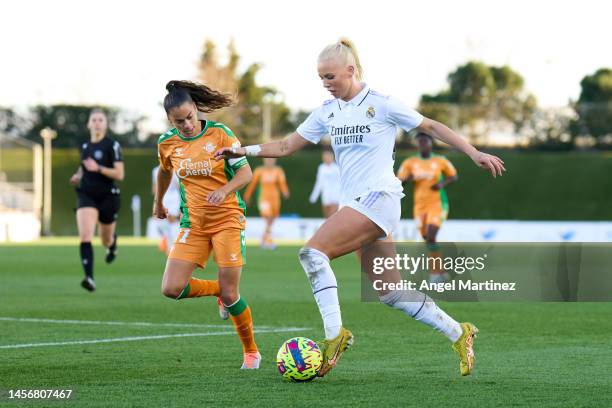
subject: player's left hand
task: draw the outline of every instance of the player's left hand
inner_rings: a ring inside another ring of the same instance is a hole
[[[167,219],[168,217],[168,212],[167,208],[164,207],[163,204],[159,204],[155,201],[154,200],[153,209],[153,217],[159,219]]]
[[[81,162],[83,163],[83,164],[87,171],[94,172],[98,172],[99,170],[99,165],[93,158],[89,157]]]
[[[438,191],[443,188],[443,186],[441,182],[438,182],[431,186],[431,189],[435,191]]]
[[[501,176],[506,169],[503,165],[505,163],[499,157],[478,151],[470,157],[475,163],[478,166],[490,172],[494,178],[498,175]]]
[[[219,189],[212,192],[207,195],[207,200],[210,204],[214,205],[218,205],[224,202],[224,201],[227,196],[227,192],[222,188]]]

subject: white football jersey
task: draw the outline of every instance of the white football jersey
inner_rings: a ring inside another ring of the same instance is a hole
[[[322,204],[327,205],[333,203],[338,204],[339,202],[341,188],[340,183],[340,173],[338,165],[334,162],[329,164],[321,163],[318,168],[317,172],[315,185],[309,199],[313,204],[318,198],[320,194],[322,197]]]
[[[348,102],[338,99],[329,100],[312,112],[306,120],[296,130],[304,139],[317,144],[324,135],[329,134],[333,150],[340,169],[342,198],[342,205],[371,191],[384,191],[402,193],[401,181],[394,175],[394,149],[398,126],[407,132],[420,125],[423,119],[421,114],[409,108],[395,98],[383,95],[371,89],[365,83],[363,90]]]

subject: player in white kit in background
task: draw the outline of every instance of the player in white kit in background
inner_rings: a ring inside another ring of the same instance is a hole
[[[334,367],[342,354],[353,342],[353,334],[342,326],[336,279],[330,265],[331,260],[361,248],[388,257],[395,257],[395,250],[389,251],[390,245],[384,243],[400,221],[400,200],[403,196],[401,182],[394,175],[394,149],[397,127],[409,131],[415,128],[436,138],[467,154],[478,166],[491,172],[494,177],[504,172],[503,161],[497,157],[479,151],[445,125],[424,117],[394,98],[379,94],[361,81],[362,69],[355,49],[350,41],[342,39],[326,47],[319,55],[317,69],[323,86],[335,97],[313,111],[294,133],[283,139],[259,145],[219,149],[215,155],[217,160],[247,155],[263,157],[284,157],[320,140],[324,135],[329,134],[341,175],[341,196],[340,209],[323,224],[299,252],[299,260],[308,277],[324,323],[325,340],[319,343],[323,353],[323,363],[318,375],[324,376]],[[438,307],[432,299],[421,293],[418,299],[406,299],[405,292],[397,290],[380,290],[379,295],[380,301],[442,332],[452,343],[460,358],[460,371],[462,375],[471,374],[474,362],[473,339],[478,329],[471,323],[458,323]],[[390,278],[397,283],[402,279],[397,270],[392,270]],[[372,281],[375,276],[370,268],[365,268]]]
[[[177,177],[174,173],[173,175],[170,184],[163,200],[164,207],[168,209],[168,218],[159,221],[161,226],[160,231],[162,238],[160,245],[160,249],[168,255],[174,241],[179,233],[180,227],[180,207],[181,203],[179,185]],[[159,170],[159,165],[152,170],[152,191],[154,198],[157,190],[157,174]]]
[[[322,162],[318,167],[315,184],[309,199],[310,203],[314,204],[321,195],[321,204],[324,217],[328,218],[338,210],[340,198],[340,173],[339,168],[334,159],[333,152],[325,149],[322,154]]]

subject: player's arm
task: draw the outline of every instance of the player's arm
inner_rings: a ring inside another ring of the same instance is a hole
[[[72,175],[70,179],[70,183],[73,185],[78,185],[80,182],[82,178],[83,174],[83,170],[81,166],[79,166],[76,172]]]
[[[309,198],[309,202],[314,204],[317,200],[322,191],[322,168],[320,164],[317,171],[317,173],[315,183],[313,189]]]
[[[211,204],[218,205],[225,201],[227,196],[239,190],[248,184],[251,180],[253,175],[248,162],[236,170],[234,177],[226,184],[222,187],[214,191],[210,192],[207,196],[207,201]]]
[[[217,160],[246,156],[253,156],[273,158],[284,157],[290,155],[312,143],[303,138],[299,133],[295,132],[290,135],[280,140],[270,142],[258,145],[254,145],[241,147],[224,147],[215,152],[214,158]]]
[[[278,181],[280,190],[284,198],[284,199],[288,199],[290,195],[289,189],[286,180],[286,176],[283,170],[279,168],[279,179]]]
[[[504,163],[501,159],[496,156],[481,152],[452,130],[443,124],[434,120],[424,117],[421,123],[417,128],[418,130],[428,134],[454,147],[468,155],[474,162],[478,166],[491,172],[492,176],[502,175],[505,170]]]
[[[103,175],[114,180],[121,181],[124,179],[124,165],[123,161],[113,162],[113,167],[97,166],[99,167],[98,172]]]
[[[117,161],[113,163],[113,167],[106,167],[98,164],[93,158],[89,157],[82,162],[86,170],[92,172],[101,174],[105,176],[114,180],[120,181],[124,179],[124,165],[122,161]]]
[[[402,182],[404,184],[411,182],[414,180],[414,177],[411,173],[410,175],[403,177],[398,177]]]
[[[401,165],[399,169],[397,174],[397,178],[402,182],[402,184],[413,181],[414,177],[411,171],[410,164],[410,163],[412,159],[409,158],[404,161]]]
[[[442,163],[442,173],[444,176],[443,180],[433,185],[431,188],[436,191],[441,189],[447,186],[452,183],[456,182],[458,179],[457,171],[449,160],[443,158]]]
[[[451,177],[447,177],[435,184],[431,187],[432,189],[437,191],[444,188],[450,184],[455,182],[458,180],[458,176],[453,176]]]
[[[172,179],[172,171],[166,169],[162,166],[160,166],[157,175],[155,194],[153,210],[153,216],[160,219],[164,219],[167,218],[167,209],[163,205],[163,200],[164,196],[168,189]]]
[[[250,204],[250,201],[255,189],[258,184],[260,180],[261,170],[260,168],[256,168],[252,176],[251,180],[244,194],[244,198],[247,205]]]

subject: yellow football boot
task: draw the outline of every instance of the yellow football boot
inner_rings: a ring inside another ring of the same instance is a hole
[[[320,378],[324,376],[332,369],[336,366],[343,352],[347,350],[353,343],[354,337],[350,331],[343,327],[341,327],[339,335],[335,338],[331,340],[324,340],[318,343],[320,349],[321,349],[323,360],[322,364],[317,374]]]
[[[473,348],[473,340],[479,331],[472,323],[460,323],[463,332],[459,339],[453,344],[452,348],[459,354],[460,360],[460,371],[462,376],[470,375],[474,367],[475,360],[475,356]]]

